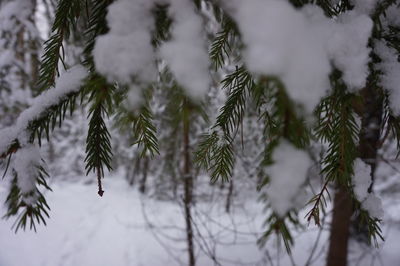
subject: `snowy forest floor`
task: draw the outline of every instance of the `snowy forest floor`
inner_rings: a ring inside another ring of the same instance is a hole
[[[130,187],[123,178],[114,177],[104,180],[106,192],[102,199],[96,194],[96,183],[86,184],[79,182],[54,181],[52,187],[54,192],[48,193],[47,197],[51,210],[47,226],[39,226],[38,232],[28,231],[19,231],[16,235],[12,229],[13,219],[0,221],[0,266],[19,266],[23,265],[36,266],[97,266],[108,265],[123,266],[128,265],[137,266],[141,265],[162,266],[186,265],[184,220],[182,207],[178,203],[155,200],[137,192],[135,187]],[[310,265],[324,265],[328,236],[328,229],[321,230],[313,225],[307,226],[306,221],[304,228],[295,232],[295,245],[291,259],[282,248],[277,248],[277,240],[273,237],[269,240],[265,248],[261,249],[257,246],[256,241],[262,233],[262,225],[266,215],[262,212],[263,204],[258,203],[255,197],[248,197],[243,201],[236,201],[230,214],[225,213],[224,206],[219,199],[208,202],[198,202],[193,209],[193,216],[197,261],[197,265],[306,265],[308,259]],[[386,222],[383,226],[383,231],[386,241],[380,245],[380,249],[369,248],[355,241],[351,243],[349,265],[378,265],[395,266],[400,265],[400,228],[398,224]],[[5,189],[0,186],[0,200],[4,203]],[[5,214],[4,206],[0,214]],[[212,260],[214,255],[218,264]],[[318,245],[314,245],[318,238]]]

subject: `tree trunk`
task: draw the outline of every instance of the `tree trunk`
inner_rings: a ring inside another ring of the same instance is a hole
[[[361,93],[364,102],[361,115],[362,121],[361,129],[359,139],[360,139],[359,150],[359,156],[363,161],[371,166],[371,178],[373,183],[376,166],[377,153],[380,145],[379,145],[381,134],[381,128],[383,112],[383,103],[382,92],[372,85],[369,85],[361,91]],[[369,189],[370,193],[372,189],[372,183]]]
[[[183,168],[184,190],[184,204],[185,218],[187,239],[188,253],[189,260],[188,265],[193,266],[195,265],[194,247],[193,238],[193,234],[191,214],[191,207],[193,200],[193,177],[191,173],[190,145],[189,130],[190,123],[189,120],[189,109],[187,105],[186,101],[184,101],[183,116]]]
[[[227,195],[225,209],[228,214],[230,211],[232,199],[234,186],[233,179],[231,179],[229,184],[228,193]]]
[[[355,110],[361,118],[361,126],[359,138],[359,156],[363,161],[371,166],[371,178],[374,182],[374,174],[376,167],[376,163],[377,151],[379,147],[382,120],[383,104],[382,94],[377,87],[372,84],[376,83],[372,80],[369,80],[366,87],[361,92],[363,103],[359,106],[355,106]],[[330,246],[328,253],[327,266],[345,266],[347,263],[347,254],[348,240],[350,236],[351,217],[353,213],[351,199],[349,194],[345,188],[339,187],[337,193],[335,194],[333,216],[331,226]],[[358,224],[358,219],[352,222]],[[372,191],[372,184],[368,191]]]
[[[327,266],[346,266],[347,264],[348,238],[349,238],[351,218],[352,212],[352,202],[349,194],[346,189],[339,186],[335,194],[334,201],[333,217],[332,218],[330,234],[330,242],[327,260]]]
[[[133,186],[135,183],[136,177],[140,174],[141,158],[139,155],[135,158],[133,166],[130,165],[128,171],[127,178],[130,186]]]
[[[139,191],[144,194],[146,191],[147,174],[148,170],[148,166],[149,160],[147,156],[145,157],[144,157],[143,174],[141,181],[140,179],[140,184]]]

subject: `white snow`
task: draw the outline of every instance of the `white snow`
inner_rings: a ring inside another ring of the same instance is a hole
[[[367,211],[371,217],[382,219],[383,217],[383,212],[382,203],[380,199],[375,194],[367,192],[372,182],[371,177],[371,167],[362,161],[361,159],[357,158],[354,163],[354,174],[352,182],[353,184],[353,190],[355,195],[357,199],[361,204],[361,208]]]
[[[209,56],[206,47],[204,35],[202,28],[203,22],[201,17],[195,13],[193,4],[188,0],[172,0],[169,13],[173,19],[172,32],[172,40],[165,43],[160,47],[160,55],[167,63],[170,69],[174,75],[177,81],[185,90],[189,96],[196,100],[202,100],[206,95],[210,86],[211,82],[209,74]]]
[[[47,193],[46,197],[52,209],[47,226],[39,226],[37,234],[31,231],[14,233],[12,229],[13,219],[8,220],[0,219],[0,265],[9,266],[27,265],[32,266],[71,266],[75,265],[96,266],[103,265],[136,266],[144,265],[159,266],[170,266],[187,265],[187,256],[185,247],[183,211],[175,203],[158,201],[139,194],[120,177],[112,177],[104,180],[108,189],[106,198],[99,198],[96,192],[96,184],[84,185],[82,183],[56,182],[52,184],[53,193]],[[265,248],[260,250],[255,241],[262,231],[265,215],[262,204],[257,204],[256,199],[247,197],[243,207],[236,207],[231,215],[225,214],[218,204],[204,203],[198,202],[194,207],[194,220],[199,227],[204,238],[196,242],[198,265],[213,265],[212,259],[207,258],[199,247],[201,243],[204,249],[204,240],[212,244],[214,240],[219,244],[208,246],[215,249],[218,261],[223,265],[262,265],[277,264],[278,259],[281,265],[292,265],[290,258],[283,249],[279,250],[276,245],[276,239],[273,235]],[[398,251],[400,232],[399,227],[394,224],[383,226],[383,233],[386,241],[377,249],[371,248],[366,251],[364,246],[358,247],[354,240],[350,242],[351,246],[350,258],[356,260],[363,254],[362,265],[370,265],[375,253],[381,257],[384,265],[396,265],[400,258]],[[293,231],[296,244],[293,248],[292,255],[296,265],[304,265],[311,251],[319,231],[316,227],[307,228],[306,223],[300,231]],[[325,265],[326,244],[329,240],[328,224],[323,225],[321,238],[311,265],[320,266]],[[272,263],[257,262],[264,253],[271,257]],[[5,200],[5,191],[0,182],[0,202]],[[195,233],[198,238],[198,231],[195,226]],[[300,213],[300,217],[304,217],[305,213]],[[147,214],[147,221],[143,215]],[[0,208],[4,214],[5,209]],[[164,243],[165,249],[160,243]]]
[[[286,141],[282,141],[275,149],[272,156],[273,164],[266,168],[266,172],[269,176],[270,180],[266,193],[272,208],[278,215],[283,217],[290,209],[297,205],[298,202],[297,197],[302,194],[299,192],[307,177],[308,171],[311,165],[312,161],[307,153],[294,147]]]
[[[25,145],[27,140],[26,135],[26,130],[30,122],[37,118],[46,111],[47,108],[57,103],[68,94],[79,90],[82,82],[87,75],[87,70],[82,66],[78,65],[71,68],[59,77],[54,88],[49,89],[34,99],[31,106],[20,114],[14,126],[0,130],[0,154],[4,153],[12,142],[16,137],[20,141],[20,145]]]
[[[372,21],[367,15],[349,12],[334,20],[327,18],[319,7],[308,5],[299,11],[286,1],[272,0],[250,0],[248,1],[225,1],[232,14],[237,21],[245,44],[244,59],[250,71],[259,75],[269,75],[278,76],[284,83],[291,98],[302,104],[306,111],[311,112],[330,88],[328,81],[332,63],[344,73],[343,78],[351,90],[357,90],[364,86],[367,75],[367,67],[369,51],[367,43],[372,27]]]
[[[371,167],[365,163],[360,159],[356,159],[354,163],[354,174],[352,182],[353,184],[353,190],[356,197],[358,201],[362,202],[363,201],[367,198],[368,194],[368,189],[370,186],[372,182],[371,177]]]
[[[84,185],[80,183],[61,182],[52,184],[53,192],[45,195],[52,210],[46,226],[39,226],[37,234],[31,231],[14,233],[12,229],[13,217],[8,221],[0,219],[0,265],[13,266],[27,265],[34,266],[46,266],[61,265],[66,266],[79,265],[92,266],[99,265],[138,266],[142,265],[161,266],[187,265],[187,259],[183,210],[179,203],[158,201],[140,194],[121,177],[111,177],[104,180],[108,189],[106,198],[99,198],[96,192],[96,184]],[[193,232],[199,241],[195,241],[197,265],[213,265],[212,260],[205,255],[204,248],[215,248],[216,258],[223,263],[229,265],[232,260],[253,265],[262,257],[263,251],[259,249],[256,243],[258,235],[261,233],[264,216],[261,211],[263,206],[254,200],[242,207],[233,207],[231,215],[224,213],[224,205],[208,202],[204,204],[200,202],[193,207],[193,219],[197,222]],[[0,185],[0,201],[4,202],[5,193]],[[219,239],[210,238],[208,234],[212,234]]]
[[[382,61],[378,66],[378,67],[383,73],[380,78],[381,85],[388,90],[390,95],[389,99],[389,103],[391,108],[393,112],[396,116],[400,115],[400,68],[400,63],[397,61],[398,55],[395,49],[388,47],[384,41],[376,41],[375,44],[376,49],[375,50]]]
[[[368,14],[372,14],[379,0],[351,0],[351,2],[354,6],[354,10],[355,10],[358,12]]]
[[[108,33],[97,38],[93,52],[94,60],[97,71],[105,76],[111,82],[119,81],[123,84],[128,85],[136,82],[141,83],[148,83],[154,81],[157,73],[155,65],[155,56],[153,48],[151,44],[151,32],[154,27],[154,20],[151,11],[155,1],[145,0],[119,0],[110,5],[107,16],[107,20],[110,30]]]
[[[12,167],[16,171],[17,175],[17,184],[22,194],[24,202],[27,204],[30,204],[35,201],[35,193],[29,196],[25,194],[32,192],[35,192],[36,185],[36,181],[38,169],[37,169],[41,164],[41,157],[39,147],[31,144],[26,146],[22,148],[15,154]]]
[[[382,219],[384,214],[382,203],[381,199],[375,195],[371,193],[370,193],[364,201],[362,202],[361,207],[362,209],[367,210],[370,216],[375,218]]]
[[[373,22],[366,14],[359,14],[350,10],[349,12],[343,14],[338,17],[338,23],[335,25],[333,33],[328,31],[324,34],[333,34],[327,40],[329,46],[328,51],[330,57],[333,61],[336,67],[340,69],[343,73],[343,79],[351,91],[355,91],[362,88],[365,84],[368,73],[368,67],[370,48],[367,47],[369,36],[370,38]]]

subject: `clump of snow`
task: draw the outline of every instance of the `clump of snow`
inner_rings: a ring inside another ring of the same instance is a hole
[[[172,0],[171,3],[169,13],[173,19],[172,32],[172,39],[161,46],[160,51],[161,57],[166,60],[171,70],[178,82],[186,91],[189,96],[195,99],[202,99],[207,93],[211,83],[209,75],[209,58],[203,35],[202,26],[203,22],[200,16],[194,12],[194,5],[188,0]]]
[[[371,193],[370,193],[364,201],[362,202],[361,207],[362,209],[367,210],[370,216],[378,219],[382,219],[384,215],[381,199],[379,198],[375,195]]]
[[[17,174],[17,183],[20,190],[23,195],[32,191],[36,188],[36,184],[37,168],[41,163],[41,159],[40,152],[39,148],[35,145],[30,144],[20,149],[15,155],[13,163],[13,168]]]
[[[367,43],[372,27],[372,20],[366,15],[353,12],[348,12],[335,19],[327,18],[319,7],[312,5],[308,5],[299,10],[295,8],[286,1],[270,0],[250,0],[248,1],[231,1],[225,2],[237,22],[245,44],[244,57],[247,66],[251,72],[260,75],[271,75],[279,77],[284,83],[290,97],[302,104],[306,111],[311,112],[330,88],[329,83],[329,76],[332,63],[343,72],[343,79],[351,90],[359,89],[365,85],[368,70],[367,66],[369,51]]]
[[[375,41],[375,50],[382,61],[378,66],[378,67],[383,73],[380,78],[381,85],[390,92],[389,103],[392,110],[396,116],[400,115],[400,104],[399,106],[400,98],[400,64],[397,59],[398,55],[395,49],[390,47],[383,41]]]
[[[353,184],[353,190],[356,197],[358,201],[362,202],[363,201],[367,198],[368,194],[368,189],[370,186],[372,182],[371,177],[371,167],[365,163],[360,159],[356,159],[354,163],[354,174],[352,182]]]
[[[352,5],[354,6],[354,10],[358,12],[368,14],[372,14],[379,0],[351,0]]]
[[[310,113],[329,88],[328,81],[328,76],[331,70],[329,59],[324,52],[324,48],[320,42],[314,40],[305,16],[285,1],[273,1],[251,0],[249,1],[236,1],[236,9],[233,14],[237,21],[245,44],[244,57],[247,66],[251,72],[261,75],[272,75],[280,77],[284,83],[291,98],[303,103]]]
[[[60,100],[68,94],[79,90],[81,86],[82,80],[86,78],[87,74],[87,70],[83,66],[79,65],[71,68],[57,79],[55,87],[42,93],[41,95],[34,99],[31,106],[20,114],[14,126],[0,130],[0,154],[4,153],[16,138],[20,141],[20,145],[23,146],[27,143],[28,138],[26,132],[28,126],[30,122],[36,119],[45,112],[47,108],[58,103]]]
[[[107,16],[107,21],[110,28],[110,32],[97,38],[93,52],[95,66],[97,71],[105,76],[111,82],[117,81],[125,84],[129,84],[133,82],[142,82],[146,83],[154,80],[156,76],[155,57],[153,48],[151,44],[151,32],[154,27],[154,20],[151,11],[155,1],[147,0],[119,0],[110,5]]]
[[[270,177],[269,186],[266,192],[272,208],[277,215],[283,216],[292,208],[297,205],[298,201],[297,197],[300,195],[299,191],[306,180],[308,172],[312,162],[309,156],[306,152],[296,148],[286,141],[282,141],[275,149],[272,156],[273,164],[267,167],[266,171]]]
[[[343,73],[343,79],[352,91],[362,88],[365,84],[368,73],[368,65],[370,49],[367,46],[369,37],[370,37],[373,24],[371,19],[366,15],[350,11],[339,16],[338,19],[338,23],[335,27],[336,29],[328,40],[330,56],[336,67],[340,69]]]
[[[367,211],[371,217],[381,219],[383,216],[383,210],[381,200],[377,196],[373,194],[368,192],[368,188],[369,188],[372,182],[371,177],[371,167],[365,163],[360,159],[356,159],[354,163],[354,174],[352,182],[353,184],[353,190],[357,200],[361,203],[361,208]]]

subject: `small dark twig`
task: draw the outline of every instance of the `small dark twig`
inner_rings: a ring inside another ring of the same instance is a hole
[[[97,173],[98,189],[98,193],[100,197],[102,197],[104,193],[103,189],[102,188],[102,184],[101,180],[102,176],[101,173],[101,169],[97,168]]]

